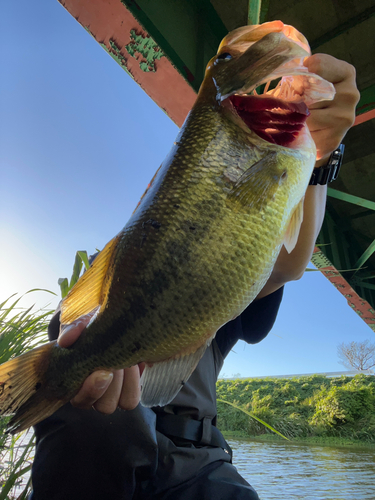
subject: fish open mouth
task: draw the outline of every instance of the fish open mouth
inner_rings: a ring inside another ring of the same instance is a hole
[[[277,21],[239,28],[229,33],[222,41],[218,50],[218,61],[223,64],[237,61],[239,74],[243,76],[243,80],[238,79],[237,89],[223,87],[225,91],[220,98],[242,121],[250,129],[267,142],[290,148],[298,147],[299,140],[307,130],[305,123],[309,115],[308,106],[316,102],[333,99],[335,92],[333,85],[318,75],[309,72],[303,60],[311,54],[307,39],[293,27]],[[254,89],[261,84],[266,84],[263,93],[259,96]],[[270,83],[279,80],[275,88],[269,91]],[[259,80],[254,82],[253,74],[259,74]],[[269,74],[262,73],[262,69],[270,68]],[[281,61],[284,56],[284,62],[273,65],[272,61]],[[252,69],[248,73],[246,68]],[[255,56],[254,61],[250,58]]]
[[[279,98],[266,95],[262,96],[254,95],[243,95],[233,94],[229,99],[238,115],[248,128],[255,132],[261,138],[271,143],[286,147],[290,147],[297,137],[299,133],[303,128],[306,120],[310,113],[306,105],[303,101],[293,101],[289,102]]]

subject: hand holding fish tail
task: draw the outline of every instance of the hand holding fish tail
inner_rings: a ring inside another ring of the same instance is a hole
[[[77,395],[71,400],[71,404],[76,407],[82,409],[89,409],[93,408],[98,411],[105,414],[111,414],[119,407],[125,410],[129,410],[133,409],[138,405],[140,398],[140,377],[144,367],[141,365],[111,372],[106,370],[98,370],[87,377]],[[59,336],[58,343],[61,347],[68,347],[76,341],[83,331],[91,319],[89,314],[75,322],[63,331]]]
[[[124,410],[132,410],[137,406],[140,400],[140,378],[142,371],[142,366],[137,365],[132,367],[112,372],[97,370],[87,378],[77,395],[71,400],[71,404],[76,407],[82,409],[89,409],[93,408],[101,413],[110,414],[114,412],[118,407]]]
[[[306,122],[317,148],[318,166],[324,165],[331,152],[336,149],[355,120],[355,109],[360,97],[356,84],[356,74],[355,69],[351,64],[326,54],[315,54],[305,59],[304,64],[310,72],[317,74],[334,85],[336,92],[334,99],[330,101],[320,101],[309,106],[310,115]]]

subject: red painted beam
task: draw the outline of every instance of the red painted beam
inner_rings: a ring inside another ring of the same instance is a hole
[[[375,118],[375,109],[374,109],[362,114],[361,114],[357,116],[353,125],[354,126],[355,126]]]
[[[369,303],[360,297],[357,293],[349,284],[318,247],[315,247],[313,255],[311,259],[313,263],[347,300],[348,304],[374,332],[375,330],[375,311]]]
[[[132,77],[141,87],[167,114],[178,126],[182,125],[196,98],[195,92],[173,66],[167,57],[163,55],[148,34],[122,3],[118,0],[58,0],[68,11]],[[134,52],[134,58],[130,52]]]

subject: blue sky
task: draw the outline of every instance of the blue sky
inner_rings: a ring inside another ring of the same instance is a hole
[[[24,293],[31,288],[45,288],[59,294],[57,278],[70,276],[76,250],[85,250],[92,254],[99,249],[124,226],[149,181],[171,147],[178,131],[176,126],[56,0],[41,0],[34,2],[20,0],[16,2],[2,2],[0,9],[0,64],[2,75],[0,82],[0,235],[0,301],[15,293]],[[227,359],[222,372],[226,375],[256,376],[343,370],[336,356],[337,343],[355,340],[374,339],[374,334],[348,306],[346,301],[319,272],[305,273],[302,280],[287,285],[278,319],[273,330],[263,342],[253,347],[239,342]],[[35,303],[40,307],[49,304],[53,307],[57,304],[57,298],[38,292],[25,299],[24,304]]]

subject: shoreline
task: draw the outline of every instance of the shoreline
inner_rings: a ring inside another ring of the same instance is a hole
[[[264,443],[283,443],[301,445],[313,445],[324,446],[364,448],[368,449],[375,450],[375,442],[364,441],[330,436],[314,436],[299,438],[294,437],[287,440],[275,434],[270,434],[256,435],[252,436],[244,432],[238,431],[221,431],[226,440],[233,440],[237,439],[261,442]]]

